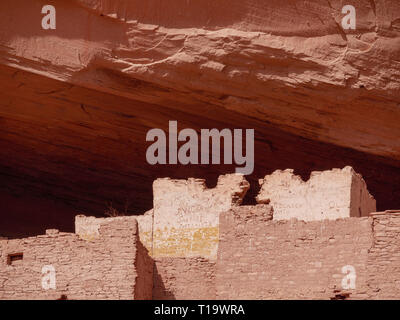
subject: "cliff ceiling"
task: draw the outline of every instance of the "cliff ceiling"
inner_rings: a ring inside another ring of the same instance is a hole
[[[213,184],[220,173],[232,172],[234,167],[227,165],[151,166],[146,161],[146,133],[153,128],[168,129],[168,120],[177,120],[179,128],[255,128],[255,171],[248,179],[253,185],[246,201],[251,201],[257,191],[257,180],[276,169],[292,168],[305,178],[311,171],[351,165],[364,177],[381,210],[400,207],[400,4],[397,0],[351,0],[357,11],[357,30],[343,30],[341,26],[343,1],[179,0],[170,1],[142,0],[53,0],[57,19],[57,30],[43,30],[41,24],[44,1],[8,0],[0,2],[0,190],[3,208],[0,213],[3,233],[24,221],[43,226],[43,217],[52,216],[53,224],[62,225],[78,210],[101,216],[109,202],[121,210],[128,205],[130,213],[141,213],[152,207],[151,185],[154,178],[169,176],[174,178],[201,177]],[[10,198],[50,200],[68,209],[49,214],[40,209],[33,210],[29,201],[10,215],[14,206]]]

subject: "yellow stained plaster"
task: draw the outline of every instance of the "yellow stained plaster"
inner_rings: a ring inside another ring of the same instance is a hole
[[[199,256],[212,258],[216,258],[216,254],[218,246],[219,234],[219,227],[206,227],[204,228],[186,228],[182,229],[172,228],[170,229],[166,228],[155,230],[153,237],[153,257],[176,257]]]

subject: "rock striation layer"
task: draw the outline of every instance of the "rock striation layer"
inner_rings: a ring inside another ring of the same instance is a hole
[[[139,213],[151,208],[151,183],[158,177],[186,178],[192,176],[204,178],[215,183],[220,173],[233,172],[232,166],[151,166],[146,161],[146,132],[153,128],[167,129],[169,120],[177,120],[182,128],[251,128],[255,129],[255,170],[250,182],[278,169],[292,168],[306,180],[311,171],[351,165],[364,176],[381,210],[399,207],[400,155],[400,5],[397,0],[353,0],[357,15],[356,30],[343,30],[341,24],[343,3],[339,1],[308,0],[304,1],[212,0],[141,1],[137,0],[53,0],[57,21],[56,30],[43,30],[41,24],[44,0],[30,1],[16,0],[0,2],[0,197],[6,199],[8,220],[0,227],[0,234],[14,236],[40,233],[53,224],[62,229],[72,231],[76,209],[89,211],[101,216],[109,202],[121,211],[129,203],[128,213]],[[61,218],[47,201],[56,201]],[[35,216],[32,222],[21,227],[19,221],[26,221]],[[256,188],[248,193],[256,195]]]

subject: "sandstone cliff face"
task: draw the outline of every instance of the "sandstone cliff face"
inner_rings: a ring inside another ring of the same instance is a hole
[[[389,139],[399,132],[397,111],[400,100],[399,34],[400,26],[400,6],[398,1],[378,1],[360,0],[352,2],[357,11],[357,29],[345,32],[341,27],[341,1],[267,2],[258,0],[246,1],[176,1],[172,2],[115,0],[93,1],[58,1],[54,2],[58,12],[57,29],[52,31],[40,29],[40,0],[29,4],[23,1],[2,4],[2,12],[13,19],[2,19],[2,60],[4,64],[44,74],[49,77],[143,101],[165,104],[165,99],[171,100],[171,108],[179,108],[178,101],[191,104],[204,102],[237,112],[246,116],[281,125],[287,130],[303,136],[399,159],[400,142]],[[379,124],[384,127],[377,131]]]
[[[174,178],[201,177],[215,182],[218,174],[232,171],[232,166],[149,166],[145,158],[145,133],[152,128],[167,128],[169,120],[178,120],[180,128],[255,128],[256,135],[254,175],[247,179],[255,186],[257,179],[277,169],[293,168],[305,178],[311,171],[351,165],[363,175],[381,210],[400,206],[398,186],[400,181],[400,3],[395,0],[352,0],[357,12],[357,29],[345,31],[340,27],[342,2],[317,0],[297,1],[225,0],[221,1],[181,0],[172,1],[98,0],[53,1],[57,14],[57,30],[43,30],[41,9],[47,2],[15,0],[0,2],[0,159],[1,193],[14,195],[17,204],[21,196],[49,198],[66,204],[65,221],[71,221],[76,208],[100,215],[108,202],[121,209],[129,201],[129,213],[138,213],[151,208],[151,183],[157,177],[169,176]],[[39,214],[36,219],[56,221],[60,229],[73,227],[57,220],[56,214]],[[12,229],[26,215],[25,210],[18,210],[7,222]],[[249,195],[254,195],[258,190],[250,190]]]

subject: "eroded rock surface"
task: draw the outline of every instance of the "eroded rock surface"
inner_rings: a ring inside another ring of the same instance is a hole
[[[142,101],[165,104],[165,100],[170,100],[171,107],[180,109],[178,103],[204,102],[237,112],[245,116],[282,125],[289,131],[307,137],[399,159],[399,142],[390,140],[391,135],[399,134],[397,110],[400,99],[399,35],[400,4],[394,0],[360,0],[352,2],[357,11],[357,30],[344,31],[341,27],[341,1],[306,1],[266,2],[257,0],[212,2],[190,1],[161,2],[157,1],[83,1],[55,1],[54,5],[58,11],[57,29],[53,31],[42,30],[40,23],[41,1],[30,3],[20,0],[12,3],[2,2],[1,12],[14,19],[2,19],[2,62],[7,65],[43,74],[49,77]]]
[[[342,2],[317,0],[297,1],[225,0],[221,1],[179,0],[174,1],[106,0],[56,0],[52,2],[57,11],[57,30],[43,30],[41,9],[48,2],[16,0],[0,2],[0,197],[8,199],[0,214],[8,219],[2,226],[11,235],[38,233],[43,228],[56,226],[70,232],[76,208],[101,216],[109,202],[121,210],[129,202],[129,213],[140,213],[151,208],[151,184],[154,179],[167,176],[178,178],[199,177],[215,183],[219,174],[233,171],[232,166],[150,166],[145,160],[146,132],[152,128],[167,128],[169,120],[177,120],[181,128],[254,128],[256,136],[255,149],[255,172],[247,179],[254,185],[258,178],[279,169],[292,168],[306,180],[311,171],[350,165],[365,178],[381,210],[399,207],[400,158],[400,3],[396,0],[353,0],[357,15],[357,30],[342,30]],[[62,205],[63,219],[54,210],[41,210],[48,199]],[[19,222],[32,216],[36,208],[32,224],[21,226]],[[248,193],[254,195],[258,190],[254,189]]]

